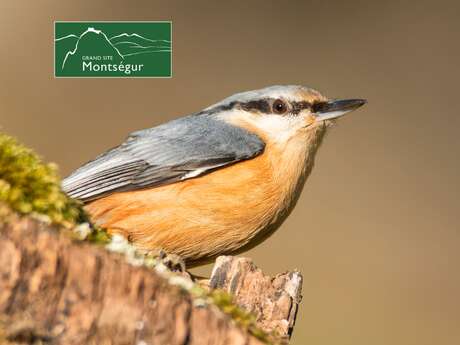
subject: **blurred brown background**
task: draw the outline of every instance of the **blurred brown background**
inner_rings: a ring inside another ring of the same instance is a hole
[[[314,171],[294,212],[278,232],[260,246],[248,253],[266,272],[273,273],[298,267],[305,275],[304,296],[292,344],[390,344],[397,345],[460,344],[460,261],[459,182],[460,164],[459,39],[460,27],[458,2],[288,1],[231,2],[83,1],[25,1],[1,0],[0,5],[0,127],[43,154],[46,160],[58,162],[64,175],[104,150],[117,144],[131,131],[152,126],[184,114],[198,110],[235,92],[277,84],[306,84],[332,97],[360,97],[369,99],[369,105],[344,119],[332,130],[320,151]],[[173,79],[53,79],[53,20],[166,20],[173,20]],[[209,266],[197,271],[207,273]]]

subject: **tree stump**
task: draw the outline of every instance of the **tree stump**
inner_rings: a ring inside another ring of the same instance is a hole
[[[211,289],[223,289],[235,296],[234,302],[246,310],[253,313],[257,316],[256,322],[264,331],[269,332],[275,331],[278,335],[284,339],[288,339],[292,333],[299,304],[301,300],[302,276],[299,271],[288,272],[277,275],[273,278],[263,274],[261,270],[255,266],[251,259],[228,256],[222,256],[217,259],[212,272],[209,284]]]
[[[248,258],[218,257],[209,282],[209,289],[223,289],[233,294],[235,303],[254,314],[256,325],[269,335],[265,338],[247,330],[215,304],[199,302],[188,290],[174,284],[156,271],[145,267],[136,267],[128,263],[124,256],[107,251],[101,246],[71,239],[67,234],[56,227],[28,217],[14,216],[0,224],[0,344],[135,344],[139,345],[176,344],[213,344],[254,345],[266,342],[286,343],[292,331],[300,297],[302,278],[299,272],[288,272],[272,278],[265,275]]]

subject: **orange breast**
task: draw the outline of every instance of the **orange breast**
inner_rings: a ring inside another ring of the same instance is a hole
[[[124,234],[137,245],[146,249],[161,248],[167,252],[177,254],[189,261],[195,261],[234,251],[245,245],[270,223],[280,206],[284,191],[275,175],[269,153],[264,153],[256,158],[219,169],[203,176],[160,187],[136,191],[116,193],[89,203],[86,208],[98,224],[109,229],[109,231]]]
[[[186,260],[187,264],[206,262],[219,255],[232,253],[250,247],[268,237],[280,224],[292,209],[307,177],[312,168],[315,154],[325,132],[324,126],[314,128],[307,131],[302,130],[283,141],[274,141],[259,130],[243,122],[239,125],[259,135],[266,144],[264,153],[252,159],[221,168],[202,176],[159,187],[136,191],[116,193],[89,203],[86,207],[96,223],[108,229],[113,233],[121,233],[141,248],[150,249],[163,248],[166,252],[177,254]]]

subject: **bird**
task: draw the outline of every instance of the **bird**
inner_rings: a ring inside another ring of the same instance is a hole
[[[69,196],[82,202],[93,223],[125,238],[137,248],[148,251],[159,250],[179,256],[188,267],[210,263],[218,256],[239,254],[259,244],[273,234],[294,208],[305,183],[313,168],[316,153],[326,133],[338,118],[366,103],[365,99],[328,99],[316,90],[301,85],[277,85],[255,90],[238,93],[202,110],[150,128],[133,132],[118,146],[105,152],[82,166],[62,181],[62,188]]]

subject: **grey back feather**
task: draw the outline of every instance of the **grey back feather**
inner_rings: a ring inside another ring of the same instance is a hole
[[[72,197],[86,202],[102,197],[117,191],[125,191],[157,186],[171,183],[201,175],[211,170],[254,157],[263,152],[265,144],[258,136],[244,129],[237,127],[211,116],[205,115],[191,115],[151,128],[132,133],[125,142],[101,155],[81,167],[64,180],[62,185],[65,192]]]

